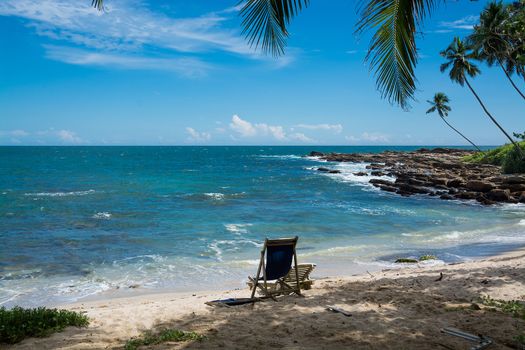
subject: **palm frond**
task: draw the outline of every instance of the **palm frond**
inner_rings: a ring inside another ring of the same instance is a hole
[[[432,107],[426,111],[426,114],[432,113],[436,111],[437,107],[435,106]],[[427,102],[432,103],[431,101],[427,101]]]
[[[103,11],[104,5],[104,0],[92,0],[92,6],[96,8],[101,11],[102,9]]]
[[[362,33],[372,28],[377,28],[370,45],[366,59],[370,64],[370,70],[373,70],[376,77],[376,86],[383,97],[388,99],[392,103],[396,103],[404,109],[410,108],[410,100],[414,100],[414,95],[416,88],[416,81],[414,69],[417,63],[418,56],[415,38],[418,28],[424,19],[439,0],[371,0],[361,9],[361,18],[358,23],[356,33]]]
[[[289,34],[287,27],[293,17],[304,8],[309,5],[309,0],[246,0],[245,5],[240,9],[240,14],[243,18],[242,24],[243,30],[242,32],[246,37],[250,46],[254,46],[256,49],[260,47],[263,52],[278,56],[283,55]]]

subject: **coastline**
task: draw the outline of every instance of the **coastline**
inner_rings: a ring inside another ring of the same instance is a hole
[[[195,331],[207,337],[201,342],[172,343],[169,348],[180,349],[192,348],[201,349],[221,347],[230,348],[266,348],[270,346],[284,348],[344,348],[350,345],[354,348],[435,348],[441,345],[457,348],[468,345],[464,341],[440,334],[440,328],[450,326],[492,337],[496,343],[494,348],[505,348],[511,344],[518,328],[524,326],[525,321],[513,319],[510,315],[491,311],[476,300],[485,294],[494,299],[521,300],[525,299],[525,247],[517,250],[488,258],[466,262],[435,266],[409,267],[390,269],[353,276],[319,278],[314,284],[313,288],[304,292],[304,298],[292,296],[285,297],[278,302],[268,301],[232,308],[212,308],[205,305],[205,301],[235,297],[246,297],[249,293],[248,288],[234,290],[187,293],[157,293],[73,303],[61,306],[71,310],[86,312],[92,321],[87,329],[70,329],[47,338],[26,340],[8,349],[92,349],[121,347],[126,340],[148,330],[164,327],[174,327],[189,331]],[[349,318],[323,310],[328,305],[333,305],[352,312]],[[442,272],[442,281],[436,281]],[[474,302],[479,309],[470,307]],[[496,330],[493,324],[500,324]]]

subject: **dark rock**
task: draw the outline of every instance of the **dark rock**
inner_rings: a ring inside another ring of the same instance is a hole
[[[330,169],[322,167],[319,167],[317,170],[321,172],[330,172]]]
[[[309,156],[314,157],[323,157],[325,154],[321,152],[313,151],[312,150],[309,154]]]
[[[447,200],[451,200],[455,199],[454,197],[448,194],[442,194],[440,197],[440,199]]]
[[[430,181],[432,183],[435,185],[440,185],[444,186],[447,185],[447,179],[445,178],[431,178]]]
[[[462,187],[466,184],[465,183],[462,178],[453,178],[455,179],[448,180],[446,184],[449,187],[453,187],[455,188]]]
[[[427,194],[432,192],[432,191],[426,188],[408,184],[398,184],[398,187],[400,191],[413,194]]]
[[[353,173],[353,175],[358,176],[366,176],[369,174],[366,172],[355,172],[357,173]]]
[[[525,184],[525,176],[517,175],[508,175],[510,176],[506,176],[502,177],[502,182],[506,184]]]
[[[494,185],[490,183],[482,181],[476,180],[472,180],[474,181],[468,181],[465,186],[468,189],[472,191],[481,192],[488,192],[493,189],[494,189]]]
[[[384,167],[383,165],[375,163],[373,163],[371,164],[366,166],[366,169],[372,169],[376,170],[379,169],[383,169]]]
[[[478,197],[478,193],[474,192],[470,192],[466,191],[468,192],[460,192],[454,195],[456,196],[453,197],[460,199],[464,199],[468,200],[475,199]]]
[[[504,183],[499,186],[499,187],[503,189],[508,189],[512,192],[518,192],[525,191],[525,184],[521,184],[515,183],[517,184],[510,184]]]
[[[508,201],[509,201],[510,197],[510,191],[506,189],[494,189],[484,195],[489,199],[497,202]]]
[[[378,187],[382,190],[390,192],[396,192],[397,190],[397,188],[393,186],[386,185],[382,185],[380,184],[376,186]]]
[[[497,203],[487,198],[486,197],[484,194],[482,194],[477,197],[476,198],[477,201],[485,205],[491,205]]]
[[[329,170],[328,172],[332,174],[339,174],[342,172],[339,170]]]
[[[377,170],[375,170],[371,172],[371,175],[374,176],[385,176],[385,173],[381,171]]]
[[[525,203],[525,192],[523,192],[518,199],[520,203]]]
[[[368,182],[375,185],[381,185],[394,186],[394,183],[392,181],[381,179],[372,179]]]

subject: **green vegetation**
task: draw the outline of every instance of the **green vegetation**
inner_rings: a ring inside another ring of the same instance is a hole
[[[355,33],[361,34],[369,30],[374,30],[365,60],[376,78],[376,87],[383,97],[405,109],[409,108],[416,89],[415,67],[418,61],[418,51],[416,38],[426,17],[430,15],[440,2],[433,0],[402,1],[366,0],[359,7],[360,14]],[[525,99],[525,95],[512,80],[513,73],[525,78],[525,41],[523,37],[525,22],[525,0],[521,0],[505,4],[495,1],[490,2],[480,15],[480,20],[467,40],[475,58],[491,66],[496,65],[500,67],[516,91]],[[242,18],[242,33],[246,36],[248,43],[256,48],[261,48],[264,53],[280,56],[284,54],[289,34],[288,26],[301,11],[309,6],[311,0],[246,0],[239,11]],[[91,0],[91,5],[102,11],[107,0]]]
[[[420,257],[419,260],[420,261],[433,260],[437,260],[437,257],[433,255],[424,255]]]
[[[28,337],[46,337],[53,333],[63,331],[67,326],[86,327],[89,323],[88,317],[80,313],[66,310],[48,309],[44,307],[26,309],[19,307],[15,307],[9,310],[3,307],[0,310],[0,343],[6,343],[13,344],[19,342]]]
[[[464,157],[463,160],[470,163],[489,164],[501,166],[504,173],[525,173],[525,161],[521,160],[520,153],[519,155],[512,144],[507,144],[483,153],[478,153]],[[519,143],[521,148],[525,150],[525,140]]]
[[[395,260],[395,263],[417,263],[422,261],[431,260],[437,260],[437,257],[433,255],[422,255],[419,259],[411,258],[399,258]]]
[[[508,313],[517,318],[521,318],[521,319],[525,320],[525,302],[521,301],[513,300],[509,301],[493,299],[489,296],[481,296],[481,303],[486,306],[492,307],[503,312]]]
[[[486,306],[491,307],[498,311],[511,314],[513,317],[521,319],[525,321],[525,302],[521,301],[513,300],[509,301],[492,299],[490,296],[481,296],[481,303]],[[525,330],[522,328],[519,335],[513,338],[522,346],[525,346]]]
[[[418,260],[410,258],[400,258],[396,260],[395,263],[417,263],[418,261]]]
[[[479,58],[479,53],[473,50],[473,48],[464,41],[458,37],[455,37],[450,45],[439,54],[447,60],[440,67],[441,72],[449,71],[449,76],[452,82],[458,83],[462,87],[466,84],[488,117],[506,137],[515,147],[521,158],[525,158],[521,150],[517,144],[503,128],[489,111],[479,96],[470,83],[469,78],[473,79],[482,72],[480,70],[472,61]]]
[[[127,341],[125,345],[125,350],[135,350],[142,346],[154,345],[159,344],[166,342],[176,342],[192,340],[201,341],[205,337],[194,332],[185,332],[180,330],[174,329],[162,329],[159,333],[148,332],[144,333],[141,337],[137,338],[133,338]]]
[[[448,117],[448,113],[451,111],[451,107],[449,105],[450,100],[446,94],[441,92],[439,92],[434,95],[433,101],[427,100],[427,101],[431,106],[431,108],[427,110],[426,114],[437,112],[439,116],[447,126],[448,126],[473,146],[481,153],[481,149],[462,133],[451,125],[444,117]]]

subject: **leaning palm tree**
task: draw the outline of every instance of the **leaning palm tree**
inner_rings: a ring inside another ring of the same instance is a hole
[[[471,61],[475,56],[471,49],[465,45],[463,41],[459,37],[455,37],[453,41],[446,50],[440,52],[440,55],[448,61],[442,64],[440,68],[441,72],[445,72],[450,67],[449,76],[451,80],[463,86],[466,84],[490,119],[501,131],[515,147],[522,159],[524,159],[525,157],[520,147],[510,136],[490,113],[479,96],[475,91],[469,82],[468,77],[474,77],[480,74],[480,70]]]
[[[427,101],[432,107],[426,111],[427,114],[437,112],[439,116],[447,126],[448,126],[457,133],[474,147],[480,152],[482,152],[480,148],[458,130],[451,125],[445,118],[451,110],[451,108],[449,105],[450,100],[446,94],[441,92],[439,92],[434,95],[433,101],[427,100]]]
[[[362,33],[370,28],[375,30],[366,58],[376,78],[376,86],[383,97],[405,109],[409,108],[416,89],[415,67],[418,60],[418,55],[416,43],[416,36],[423,21],[441,0],[362,0],[361,17],[357,25],[356,33]],[[256,48],[261,48],[263,52],[278,56],[284,54],[287,41],[289,35],[288,26],[293,18],[304,8],[308,7],[310,0],[239,0],[244,3],[240,11],[242,18],[243,32],[250,44]],[[93,6],[102,11],[105,0],[91,0]]]
[[[478,58],[486,62],[490,67],[496,64],[500,66],[509,81],[515,90],[525,99],[525,95],[518,87],[513,80],[511,76],[512,71],[507,70],[504,64],[507,61],[507,67],[512,59],[510,53],[515,51],[514,43],[505,32],[504,26],[513,19],[502,2],[490,2],[480,15],[480,23],[474,27],[473,33],[467,39],[469,43],[477,53]]]

